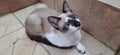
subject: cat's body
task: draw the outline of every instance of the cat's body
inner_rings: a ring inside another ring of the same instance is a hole
[[[70,19],[74,16],[76,16],[73,13],[69,12],[61,14],[53,10],[48,8],[48,7],[43,4],[39,5],[37,5],[37,7],[27,18],[25,24],[26,32],[29,38],[36,41],[41,42],[42,42],[46,43],[51,44],[58,47],[68,47],[75,46],[81,53],[85,53],[85,48],[80,42],[81,34],[79,29],[82,27],[80,27],[80,23],[81,23],[79,19]],[[64,5],[67,5],[66,1],[65,3],[64,1]],[[68,11],[70,11],[69,9]]]
[[[36,35],[44,35],[45,32],[47,32],[52,28],[53,28],[48,22],[47,17],[52,15],[53,16],[58,16],[59,14],[59,13],[53,10],[48,8],[49,7],[45,7],[47,6],[43,4],[39,4],[42,5],[41,7],[37,8],[27,17],[25,25],[26,24],[27,24],[26,27],[27,29],[25,30],[30,29],[27,31],[31,34]],[[27,27],[29,26],[34,26],[32,27]],[[37,6],[37,5],[36,4],[36,6]],[[42,8],[42,6],[43,6],[43,7]],[[33,23],[33,24],[32,25],[32,23]],[[29,24],[29,25],[28,26],[28,24]],[[46,27],[47,27],[47,28],[46,29]],[[35,29],[36,29],[36,30],[35,31]]]

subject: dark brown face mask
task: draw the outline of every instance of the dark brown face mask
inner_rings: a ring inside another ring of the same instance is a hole
[[[71,25],[75,27],[80,27],[80,22],[75,20],[68,20],[67,25]]]

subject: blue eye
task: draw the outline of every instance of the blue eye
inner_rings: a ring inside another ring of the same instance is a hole
[[[66,26],[69,26],[71,24],[67,23]]]
[[[74,16],[71,18],[75,19],[78,17]]]
[[[73,19],[77,19],[77,15],[73,14],[71,15],[69,15],[67,16]]]

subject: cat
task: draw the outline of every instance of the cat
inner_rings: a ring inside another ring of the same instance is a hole
[[[34,40],[38,42],[45,43],[45,44],[59,48],[67,49],[68,48],[76,47],[76,48],[80,53],[84,54],[86,51],[84,50],[86,50],[83,44],[81,43],[80,42],[81,34],[80,30],[82,25],[81,26],[81,22],[78,16],[75,14],[73,12],[69,7],[67,2],[65,0],[63,3],[63,11],[62,11],[63,13],[61,14],[53,10],[48,8],[45,4],[40,4],[35,7],[37,7],[34,11],[30,13],[25,22],[25,29],[28,36],[31,40]]]

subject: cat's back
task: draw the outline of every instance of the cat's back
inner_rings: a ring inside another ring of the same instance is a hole
[[[58,12],[54,10],[49,8],[44,4],[38,4],[35,6],[35,10],[32,12],[30,13],[32,14],[36,14],[40,16],[40,17],[47,18],[49,16],[58,16],[60,14]]]
[[[58,16],[59,14],[59,13],[53,10],[48,8],[46,5],[42,4],[37,4],[35,7],[34,11],[31,12],[28,16],[25,23],[26,31],[30,33],[30,34],[37,35],[42,34],[45,30],[45,32],[49,30],[50,30],[51,26],[48,22],[47,18],[49,17],[47,16]],[[44,26],[44,31],[43,29]],[[48,27],[49,27],[49,28],[48,29]]]

